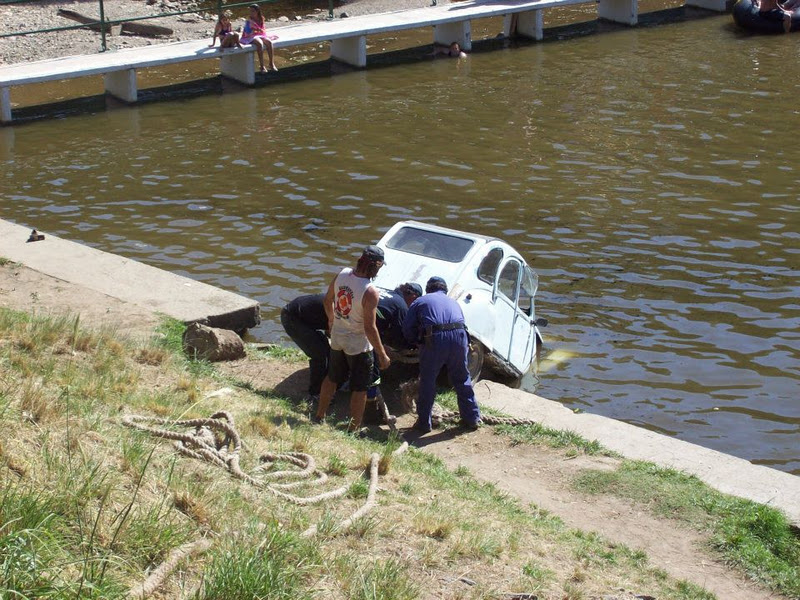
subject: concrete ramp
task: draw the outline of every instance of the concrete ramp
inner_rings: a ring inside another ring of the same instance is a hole
[[[32,230],[0,219],[0,256],[21,263],[31,269],[70,283],[77,284],[119,300],[139,306],[155,313],[160,313],[187,323],[200,322],[211,326],[240,331],[254,327],[260,323],[260,306],[258,302],[233,293],[126,258],[53,236],[44,231],[45,239],[41,241],[26,242]]]
[[[800,477],[770,468],[753,464],[746,460],[660,434],[620,421],[594,414],[573,412],[561,404],[521,390],[511,389],[495,382],[481,381],[474,387],[479,404],[518,418],[531,419],[550,428],[574,432],[589,440],[594,440],[629,459],[648,461],[660,466],[671,468],[696,476],[705,483],[721,492],[774,507],[782,511],[795,526],[800,526]]]

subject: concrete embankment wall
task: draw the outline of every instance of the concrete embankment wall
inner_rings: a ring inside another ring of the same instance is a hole
[[[260,306],[258,302],[233,293],[126,258],[53,236],[44,231],[45,238],[41,241],[27,242],[32,229],[0,220],[0,256],[21,263],[27,267],[58,279],[82,286],[120,300],[188,323],[197,321],[213,326],[240,331],[254,327],[260,323]]]

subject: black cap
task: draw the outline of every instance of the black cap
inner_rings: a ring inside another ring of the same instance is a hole
[[[374,261],[384,261],[384,251],[379,247],[375,245],[369,245],[363,250],[363,255]]]
[[[407,282],[409,283],[404,284],[404,288],[409,292],[414,294],[418,296],[423,296],[423,290],[420,284],[412,282]]]

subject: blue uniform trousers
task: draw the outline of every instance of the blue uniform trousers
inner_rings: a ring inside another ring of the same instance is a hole
[[[418,420],[423,425],[431,426],[431,413],[435,397],[437,377],[442,367],[446,365],[450,381],[456,391],[460,416],[467,424],[476,424],[481,417],[467,367],[468,334],[462,329],[433,333],[420,348],[420,380],[417,407]]]

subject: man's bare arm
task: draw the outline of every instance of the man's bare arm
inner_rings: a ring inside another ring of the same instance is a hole
[[[379,368],[384,369],[389,368],[390,360],[381,341],[376,322],[376,312],[379,299],[379,292],[373,287],[368,287],[362,299],[362,304],[364,319],[364,330],[367,337],[374,348],[378,358]]]
[[[334,318],[334,314],[335,286],[335,282],[338,275],[331,280],[325,296],[324,303],[324,307],[328,322],[328,332],[331,330]]]

